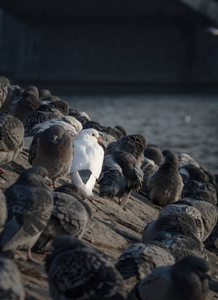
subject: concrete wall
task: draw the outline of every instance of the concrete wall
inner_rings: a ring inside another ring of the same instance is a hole
[[[41,82],[45,87],[53,81],[57,85],[62,83],[71,84],[113,84],[117,85],[121,84],[164,85],[184,85],[188,84],[207,85],[218,85],[218,38],[205,32],[207,23],[196,15],[196,19],[183,17],[178,18],[168,17],[164,15],[156,16],[144,16],[132,18],[77,18],[74,23],[57,24],[46,24],[39,22],[31,25],[17,19],[0,9],[0,73],[9,77],[12,81],[20,83],[28,83]]]

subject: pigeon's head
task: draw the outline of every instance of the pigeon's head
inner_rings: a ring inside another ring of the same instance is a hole
[[[48,177],[48,170],[41,166],[36,166],[31,168],[30,168],[23,171],[18,179],[17,178],[16,184],[21,184],[42,187],[46,187],[51,185],[51,181]]]
[[[97,130],[92,128],[87,128],[89,129],[84,129],[79,132],[76,138],[77,140],[82,139],[88,139],[94,141],[99,142],[101,143],[102,141],[99,136],[99,134]]]
[[[168,163],[172,164],[176,166],[180,165],[179,164],[179,163],[178,159],[176,155],[172,153],[168,154],[165,158],[165,162]]]

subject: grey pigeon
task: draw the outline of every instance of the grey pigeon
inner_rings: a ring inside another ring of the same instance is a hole
[[[143,156],[143,152],[146,146],[146,140],[144,136],[140,135],[127,135],[120,139],[116,142],[112,142],[107,148],[105,152],[106,154],[104,158],[101,175],[98,181],[99,185],[100,196],[105,196],[110,198],[117,197],[121,205],[124,206],[127,204],[131,191],[137,190],[141,188],[143,177],[143,173],[141,169],[141,165]]]
[[[6,112],[1,114],[0,115],[0,165],[10,162],[16,158],[22,150],[23,149],[24,129],[23,125],[17,118]],[[4,173],[3,169],[1,171]]]
[[[178,160],[176,155],[172,154],[168,154],[165,158],[164,163],[160,167],[158,171],[151,177],[148,182],[148,186],[150,193],[150,198],[153,203],[162,206],[178,201],[181,197],[181,193],[184,185],[181,177],[178,171]]]
[[[179,212],[181,213],[175,214],[169,214],[171,213],[161,215],[155,220],[150,222],[146,225],[142,234],[142,242],[145,243],[154,240],[154,239],[157,234],[158,233],[162,231],[167,231],[181,233],[191,235],[200,240],[199,234],[198,223],[198,219],[196,219],[190,215],[183,211]]]
[[[14,116],[16,117],[24,124],[25,119],[30,112],[36,109],[40,106],[40,102],[38,96],[38,90],[36,87],[32,86],[26,88],[22,95],[15,98],[14,99],[11,104],[9,108],[9,112]]]
[[[180,153],[179,155],[178,153],[179,166],[181,167],[185,166],[190,165],[197,167],[199,167],[199,165],[196,160],[189,155],[190,154],[184,153]]]
[[[81,241],[74,237],[64,236],[60,236],[54,240],[53,247],[54,249],[51,255],[47,255],[46,260],[46,268],[50,290],[52,298],[57,300],[62,299],[77,300],[81,299],[86,300],[102,300],[106,299],[111,300],[120,300],[127,299],[127,294],[125,290],[122,278],[111,261],[107,258],[105,254],[96,249],[88,247]]]
[[[144,154],[145,158],[149,159],[153,161],[154,161],[155,164],[160,167],[163,162],[164,158],[162,153],[158,147],[153,145],[147,145],[147,146],[144,151]]]
[[[36,124],[25,136],[33,136],[39,132],[41,132],[50,127],[54,125],[59,125],[65,128],[65,129],[71,136],[73,140],[81,129],[82,131],[82,125],[78,120],[71,116],[63,116],[62,118],[58,119],[53,119],[46,121],[45,122]]]
[[[7,210],[6,199],[4,194],[0,189],[0,234],[3,229],[5,223],[7,219],[7,213],[8,215]]]
[[[199,182],[206,183],[210,181],[208,174],[200,167],[197,167],[193,165],[187,165],[182,167],[184,169],[188,172],[190,179],[191,180],[195,180]]]
[[[195,198],[190,197],[188,198],[184,198],[180,201],[178,202],[184,203],[188,205],[190,205],[198,210],[201,214],[201,216],[204,228],[204,234],[202,238],[202,241],[204,241],[209,237],[213,230],[217,222],[218,216],[218,209],[212,204],[208,202],[196,200]]]
[[[182,191],[182,198],[188,198],[190,197],[197,200],[208,202],[216,206],[217,202],[217,196],[216,189],[212,184],[208,183],[204,183],[193,180],[188,180],[185,184]]]
[[[146,198],[150,199],[150,195],[148,185],[149,179],[158,171],[159,167],[154,161],[145,157],[143,162],[141,168],[143,172],[143,177],[142,188],[141,186],[140,192],[144,194]]]
[[[178,261],[185,257],[189,255],[194,255],[203,258],[208,259],[207,253],[205,252],[205,248],[203,243],[193,235],[192,234],[182,233],[176,231],[172,231],[168,230],[170,231],[161,231],[155,235],[154,241],[157,241],[161,243],[167,247],[176,260],[177,261]]]
[[[30,131],[35,125],[53,119],[61,118],[64,116],[68,115],[69,110],[69,106],[67,102],[62,100],[57,100],[59,101],[50,101],[46,104],[42,104],[36,109],[28,114],[25,119],[24,125],[25,131],[26,133]]]
[[[62,126],[54,125],[40,133],[36,134],[30,146],[29,153],[29,161],[32,166],[42,166],[47,169],[49,178],[51,178],[53,182],[53,186],[55,187],[55,182],[62,176],[66,175],[69,171],[71,165],[73,153],[73,146],[72,141],[70,137]]]
[[[17,249],[27,249],[27,258],[32,260],[31,251],[32,246],[34,245],[47,223],[51,215],[53,206],[53,197],[51,192],[46,183],[47,177],[47,172],[45,168],[41,167],[35,167],[23,171],[17,181],[4,192],[7,200],[8,218],[2,231],[0,237],[0,251],[9,257],[13,257]]]
[[[74,184],[72,183],[66,183],[56,188],[54,191],[57,192],[65,193],[77,198],[82,199],[80,200],[85,200],[86,198],[86,193],[81,189]]]
[[[188,300],[205,300],[209,291],[209,284],[208,280],[210,277],[209,266],[207,262],[203,259],[193,256],[189,256],[184,258],[180,261],[176,263],[172,266],[167,266],[159,267],[153,270],[151,274],[150,274],[136,285],[132,292],[138,299],[143,300]]]
[[[46,121],[45,122],[36,124],[28,133],[25,133],[24,142],[24,147],[25,149],[29,149],[31,143],[35,135],[54,125],[59,125],[63,127],[70,136],[72,140],[74,139],[80,130],[82,130],[82,125],[78,120],[71,116],[63,116],[62,118],[58,119],[53,119]]]
[[[142,242],[147,243],[151,241],[157,241],[163,244],[168,248],[177,261],[188,255],[193,255],[205,258],[207,258],[202,241],[200,240],[199,235],[198,222],[191,216],[185,213],[177,215],[170,215],[160,216],[158,219],[147,224],[143,232],[142,237]]]
[[[187,204],[182,203],[181,201],[178,201],[173,204],[170,204],[166,206],[161,210],[159,215],[158,218],[168,215],[174,215],[187,214],[191,216],[191,217],[195,219],[195,223],[197,227],[197,235],[200,240],[204,240],[205,233],[203,220],[202,219],[202,215],[201,213],[196,206],[191,206]]]
[[[48,250],[55,237],[62,235],[72,235],[77,237],[81,239],[91,218],[91,211],[87,203],[84,202],[80,197],[75,194],[74,196],[61,192],[54,191],[53,194],[54,200],[54,204],[51,216],[47,224],[38,240],[35,245],[33,249],[36,250],[44,251]]]
[[[9,79],[4,76],[0,76],[0,110],[7,97],[8,93],[8,88],[10,84],[10,83]]]
[[[133,284],[135,285],[138,281],[144,278],[155,268],[161,266],[171,265],[175,263],[175,259],[166,246],[160,243],[156,242],[145,243],[147,244],[139,243],[130,245],[119,258],[117,263],[115,265],[125,281],[125,286],[133,288]]]
[[[0,299],[3,300],[24,300],[25,298],[24,286],[23,285],[21,275],[19,270],[16,264],[10,259],[2,257],[0,257]]]

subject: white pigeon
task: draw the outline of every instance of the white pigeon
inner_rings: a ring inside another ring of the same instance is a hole
[[[93,196],[92,191],[94,187],[96,181],[99,177],[102,169],[103,160],[104,156],[104,151],[102,147],[97,142],[101,142],[98,131],[92,128],[81,130],[73,141],[74,147],[74,154],[70,171],[72,181],[76,186],[80,188],[85,192],[87,196]]]

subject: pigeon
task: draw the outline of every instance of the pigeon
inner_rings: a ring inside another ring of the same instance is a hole
[[[24,129],[23,125],[19,120],[19,119],[13,116],[7,112],[0,114],[0,165],[10,162],[16,158],[23,149],[24,141],[23,143],[24,135]],[[4,169],[0,169],[1,173],[5,173]]]
[[[47,255],[46,260],[46,271],[48,275],[48,279],[51,297],[57,300],[64,299],[75,300],[79,299],[88,300],[120,300],[127,299],[127,294],[124,288],[124,284],[121,276],[111,261],[107,258],[105,254],[95,248],[91,248],[75,237],[63,236],[59,236],[54,240],[53,245],[54,250],[53,250],[51,255]]]
[[[39,132],[41,132],[47,129],[53,125],[59,125],[63,127],[70,135],[73,140],[81,129],[82,131],[82,125],[78,120],[71,116],[63,116],[62,118],[58,119],[53,119],[46,121],[45,122],[36,124],[25,136],[33,136]]]
[[[189,198],[184,198],[179,201],[180,202],[188,205],[196,209],[200,212],[204,228],[204,233],[202,239],[202,241],[204,241],[209,237],[213,230],[217,222],[218,216],[218,209],[212,204],[208,202],[196,200],[191,197]]]
[[[185,184],[182,191],[182,198],[185,198],[190,197],[197,200],[208,202],[216,206],[217,202],[217,196],[216,189],[212,184],[208,183],[203,183],[193,180],[188,180]]]
[[[25,119],[30,112],[36,109],[40,106],[40,102],[38,96],[38,90],[36,87],[32,86],[26,88],[22,95],[15,98],[14,99],[11,104],[9,108],[9,112],[14,116],[16,117],[24,124]]]
[[[209,291],[209,284],[210,274],[208,262],[198,257],[192,256],[187,256],[180,261],[171,266],[165,266],[159,267],[155,269],[144,279],[139,282],[134,288],[131,293],[135,295],[139,300],[152,300],[156,299],[161,300],[202,300],[206,299],[207,295]]]
[[[159,148],[153,145],[147,145],[147,146],[144,151],[144,154],[145,158],[149,159],[150,160],[154,161],[155,164],[160,167],[163,162],[164,158],[162,153]]]
[[[144,136],[140,135],[127,135],[115,142],[113,142],[106,148],[101,175],[98,181],[100,194],[101,197],[105,196],[109,198],[117,197],[120,205],[124,207],[128,202],[131,191],[136,191],[141,188],[143,177],[143,173],[141,169],[141,165],[143,156],[143,152],[146,146],[146,140]]]
[[[3,252],[5,256],[10,258],[14,257],[15,253],[18,249],[27,249],[27,259],[32,260],[31,249],[39,237],[47,223],[51,215],[53,206],[53,197],[51,192],[46,183],[47,177],[47,172],[45,168],[41,167],[33,167],[23,171],[17,181],[7,189],[6,188],[5,195],[7,200],[8,217],[3,230],[0,236],[0,252]]]
[[[172,216],[176,214],[176,215],[187,214],[194,218],[196,226],[197,226],[197,236],[200,240],[204,240],[205,233],[204,226],[201,213],[196,206],[191,206],[187,204],[182,203],[182,201],[178,201],[173,204],[166,205],[160,212],[158,218],[169,215],[169,216],[172,215]]]
[[[8,90],[10,83],[9,79],[4,76],[0,76],[0,110],[3,105],[6,99],[8,94]]]
[[[159,232],[166,231],[181,233],[193,236],[197,239],[200,240],[199,234],[200,236],[198,225],[198,219],[196,219],[190,215],[184,212],[180,212],[182,213],[174,214],[169,214],[171,213],[161,215],[155,220],[150,222],[146,225],[142,234],[142,242],[145,243],[154,240],[156,236]],[[202,230],[203,232],[203,227]]]
[[[10,259],[4,257],[0,257],[0,299],[5,300],[15,299],[18,300],[24,300],[25,298],[25,293],[20,272],[16,264]]]
[[[151,201],[155,204],[163,207],[168,204],[173,203],[177,201],[181,198],[181,193],[184,185],[181,177],[178,171],[178,160],[176,155],[170,152],[165,158],[164,162],[153,176],[151,176],[148,182],[148,187]]]
[[[133,287],[138,281],[144,278],[155,268],[161,266],[171,265],[175,263],[175,259],[168,249],[163,244],[156,242],[145,243],[147,244],[140,243],[136,243],[129,246],[119,258],[117,263],[115,265],[125,281],[125,286],[128,285],[128,289]]]
[[[47,251],[51,246],[52,241],[53,243],[54,238],[60,235],[71,235],[75,236],[80,239],[81,239],[91,218],[91,210],[87,203],[82,200],[79,195],[77,196],[73,196],[69,194],[61,192],[54,191],[53,194],[54,200],[54,204],[51,216],[47,224],[35,245],[33,250]]]
[[[149,179],[158,171],[159,167],[154,161],[145,157],[143,162],[141,168],[143,172],[143,177],[142,186],[140,190],[140,192],[144,194],[147,199],[150,199],[150,194],[148,186]]]
[[[177,261],[178,261],[185,257],[189,255],[194,255],[205,259],[209,259],[208,258],[207,252],[205,252],[205,247],[204,245],[195,235],[191,234],[176,232],[172,231],[168,230],[170,231],[161,231],[155,235],[154,241],[157,241],[161,243],[167,247],[176,260]]]
[[[101,172],[104,155],[104,151],[102,147],[97,142],[101,142],[98,131],[94,129],[90,128],[91,129],[85,129],[81,130],[73,141],[74,149],[74,153],[70,171],[72,181],[76,186],[80,188],[85,192],[88,197],[93,195],[92,191],[97,180]]]
[[[49,178],[51,178],[53,182],[53,187],[55,187],[55,183],[60,177],[65,175],[69,172],[71,164],[73,153],[73,146],[71,138],[63,127],[58,125],[53,125],[47,129],[42,132],[36,134],[30,146],[29,153],[29,163],[33,166],[42,166],[47,169]]]
[[[4,194],[0,189],[0,234],[2,230],[3,230],[5,222],[6,222],[8,213],[7,210],[6,199]]]
[[[45,104],[41,103],[41,105],[36,109],[28,114],[25,119],[24,123],[25,133],[27,133],[37,124],[53,119],[58,119],[63,117],[64,116],[68,115],[69,110],[69,106],[67,102],[60,100],[56,101],[49,101],[49,102]]]
[[[190,165],[194,166],[198,168],[200,167],[197,161],[188,154],[186,153],[180,153],[179,155],[178,153],[179,166],[181,167],[186,166],[190,166]]]
[[[80,130],[82,130],[82,125],[78,120],[71,116],[63,116],[62,118],[58,119],[53,119],[46,121],[42,123],[36,124],[29,132],[25,134],[24,141],[24,148],[29,149],[31,143],[33,139],[36,134],[45,130],[54,125],[59,125],[63,127],[70,136],[72,140],[74,139]]]
[[[85,200],[86,198],[86,193],[80,188],[75,185],[76,184],[70,183],[66,183],[56,188],[54,191],[57,192],[65,193],[77,198],[82,199],[80,200]]]

